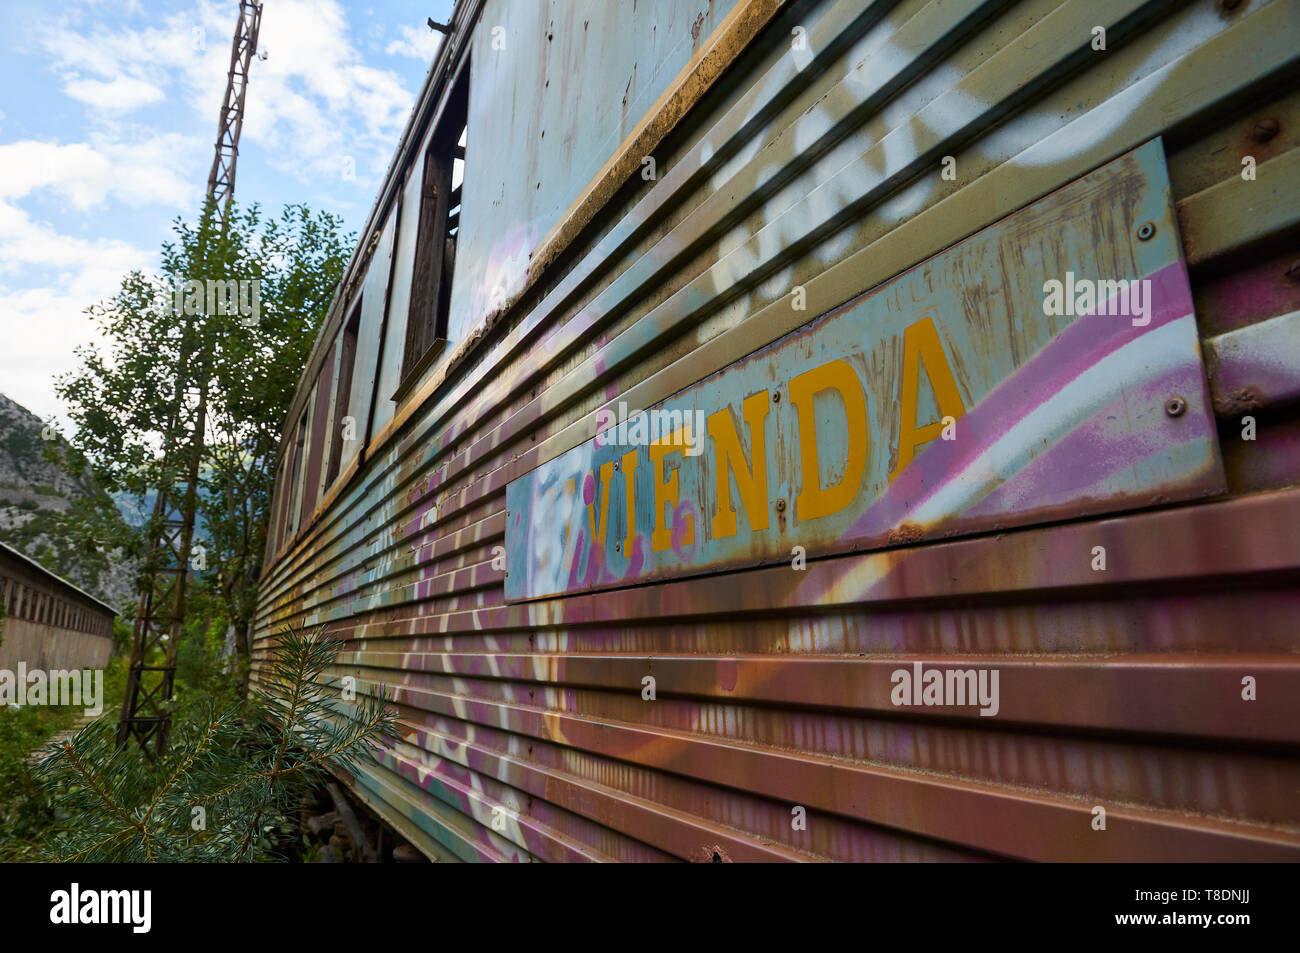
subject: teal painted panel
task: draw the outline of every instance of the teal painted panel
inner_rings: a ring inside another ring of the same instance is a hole
[[[508,485],[506,597],[516,600],[770,562],[804,559],[1218,492],[1225,487],[1186,273],[1177,239],[1162,147],[1157,140],[1056,192],[639,415],[612,401],[593,438]]]

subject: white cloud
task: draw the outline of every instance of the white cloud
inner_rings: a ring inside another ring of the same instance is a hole
[[[442,35],[426,27],[421,28],[402,25],[398,28],[403,38],[389,43],[385,49],[386,54],[403,56],[421,60],[431,63],[441,43]]]
[[[305,181],[315,177],[338,180],[346,157],[353,157],[357,170],[376,169],[382,175],[415,98],[395,72],[366,66],[350,37],[347,19],[339,3],[281,0],[264,8],[261,40],[269,59],[256,65],[250,84],[250,100],[244,133],[266,148],[278,168]]]
[[[120,76],[110,81],[70,78],[64,86],[64,92],[73,98],[98,108],[119,111],[130,111],[148,104],[162,101],[165,97],[162,89],[150,82],[129,76]]]
[[[69,202],[79,210],[85,211],[102,200],[102,189],[98,186],[112,174],[106,158],[84,143],[62,146],[56,144],[29,140],[0,146],[0,199],[9,200],[23,198],[36,191],[48,189]]]
[[[27,140],[0,145],[0,342],[0,391],[44,418],[55,416],[66,422],[52,388],[53,376],[72,370],[78,362],[73,350],[95,338],[95,327],[83,310],[114,293],[127,273],[136,269],[151,271],[158,267],[158,252],[118,239],[75,235],[38,220],[20,205],[25,201],[51,197],[65,202],[84,222],[92,211],[122,206],[137,208],[160,204],[181,210],[191,207],[202,189],[186,171],[187,160],[205,145],[174,133],[154,134],[128,127],[113,127],[111,136],[94,136],[91,142],[61,144]]]
[[[367,66],[352,39],[347,15],[337,0],[279,0],[264,7],[259,39],[259,50],[268,55],[252,64],[243,136],[246,142],[262,147],[274,168],[307,183],[314,178],[339,179],[347,155],[359,170],[384,170],[415,98],[396,72]],[[164,18],[159,25],[139,30],[124,26],[77,26],[65,18],[41,29],[41,43],[64,78],[64,91],[97,110],[106,109],[119,115],[178,95],[204,121],[215,122],[229,67],[229,37],[234,24],[229,5],[200,0],[191,10]],[[431,59],[441,37],[403,26],[402,54]]]
[[[61,198],[78,211],[88,211],[110,200],[121,200],[134,207],[160,203],[182,209],[196,200],[199,187],[189,180],[186,158],[191,158],[200,147],[199,141],[170,132],[150,137],[105,139],[95,144],[81,142],[66,145],[30,140],[0,145],[0,202],[9,203],[46,190]]]
[[[120,222],[125,208],[163,207],[191,217],[202,193],[229,62],[234,5],[226,0],[194,0],[182,12],[134,21],[126,14],[141,7],[103,0],[84,0],[32,26],[31,46],[43,50],[62,93],[85,107],[85,124],[69,142],[29,140],[0,144],[0,390],[44,417],[59,412],[50,377],[76,366],[73,348],[92,339],[93,327],[83,310],[115,292],[127,271],[157,268],[158,243],[171,235],[150,235],[137,243],[95,236],[97,220]],[[259,44],[268,57],[252,64],[242,147],[279,171],[326,192],[337,189],[366,193],[384,172],[415,97],[396,72],[367,65],[355,43],[346,11],[337,0],[276,0],[265,5]],[[401,27],[402,38],[389,44],[388,54],[432,59],[441,38],[424,30]],[[45,222],[59,202],[78,214],[71,224]],[[343,178],[349,161],[357,182]]]
[[[133,269],[151,270],[157,267],[157,253],[138,248],[126,242],[108,239],[83,239],[58,232],[50,226],[35,221],[11,205],[0,203],[0,302],[0,376],[0,390],[41,417],[62,417],[63,410],[53,393],[52,378],[77,366],[74,348],[89,343],[95,336],[95,327],[83,310],[115,292],[123,276]],[[36,271],[49,271],[52,277],[36,287],[12,287],[10,282],[24,278]]]

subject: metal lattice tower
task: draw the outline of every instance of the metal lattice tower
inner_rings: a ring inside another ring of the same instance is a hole
[[[216,200],[219,215],[222,222],[234,191],[239,140],[243,122],[249,72],[252,59],[256,54],[262,9],[262,3],[249,0],[241,0],[239,15],[234,35],[227,85],[219,119],[219,129],[214,152],[214,157],[208,181],[208,194]]]
[[[177,391],[184,395],[164,437],[168,447],[179,433],[191,435],[180,459],[164,463],[165,485],[159,487],[153,517],[154,532],[145,561],[144,580],[135,619],[127,688],[118,728],[119,746],[133,736],[151,759],[163,754],[166,748],[170,717],[167,706],[173,691],[177,649],[183,628],[202,450],[206,425],[207,382],[205,372],[194,375],[186,343],[177,373]],[[223,234],[233,192],[250,65],[256,50],[263,3],[242,0],[234,33],[230,63],[207,192],[215,201],[218,226]],[[193,327],[187,323],[184,340],[190,343]]]

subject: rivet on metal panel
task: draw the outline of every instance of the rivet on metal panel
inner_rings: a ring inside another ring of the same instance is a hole
[[[620,462],[616,460],[613,465],[613,469],[616,471],[620,471]]]
[[[778,512],[783,512],[786,508],[786,502],[784,498],[779,498],[776,502],[776,508]]]
[[[773,403],[779,403],[781,399],[781,393],[779,389],[773,391],[771,399]]]
[[[1169,416],[1174,417],[1180,416],[1185,412],[1187,405],[1185,400],[1182,397],[1177,396],[1167,399],[1165,406],[1165,411]]]
[[[1156,224],[1150,220],[1141,224],[1137,231],[1137,237],[1142,241],[1147,241],[1154,237],[1156,233]]]
[[[726,849],[720,844],[704,845],[696,849],[689,858],[692,862],[709,863],[729,863],[733,862]]]
[[[1268,117],[1257,122],[1252,132],[1253,138],[1259,142],[1265,142],[1269,141],[1275,137],[1279,130],[1279,123],[1274,119]]]

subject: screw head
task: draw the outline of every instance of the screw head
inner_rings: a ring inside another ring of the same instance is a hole
[[[781,393],[779,389],[772,391],[771,399],[773,403],[779,403],[781,399]]]
[[[779,498],[776,502],[776,508],[778,512],[784,512],[786,508],[786,502],[784,498]]]
[[[1252,131],[1252,137],[1259,142],[1267,142],[1274,138],[1277,134],[1280,128],[1278,122],[1272,118],[1266,118],[1257,122]]]
[[[1187,406],[1186,402],[1181,396],[1175,396],[1168,399],[1165,404],[1165,411],[1168,416],[1173,417],[1178,417],[1185,413]]]
[[[1141,224],[1137,231],[1137,237],[1142,241],[1147,241],[1154,237],[1156,233],[1156,224],[1150,220]]]

